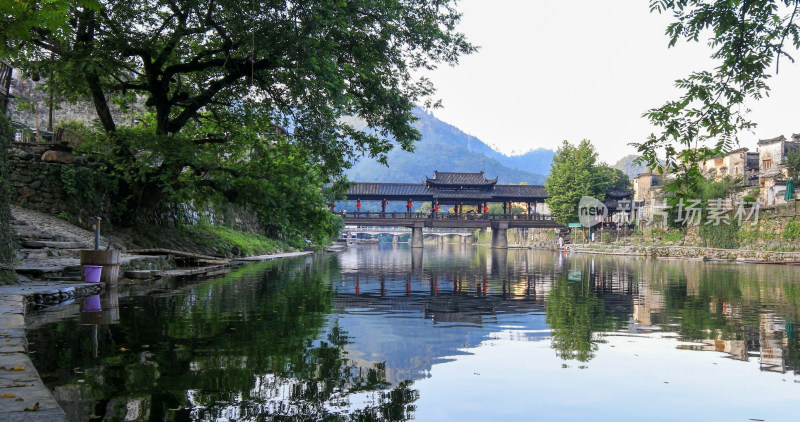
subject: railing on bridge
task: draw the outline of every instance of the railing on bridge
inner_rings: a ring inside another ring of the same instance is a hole
[[[404,220],[413,219],[444,220],[444,221],[463,220],[515,221],[553,221],[552,215],[548,215],[535,213],[527,214],[500,214],[478,213],[468,213],[458,214],[435,212],[426,213],[420,212],[356,212],[340,211],[336,213],[349,220],[374,220],[379,219],[383,220],[400,219]]]
[[[412,229],[409,227],[371,227],[346,226],[341,229],[342,233],[370,234],[374,235],[383,234],[394,234],[399,235],[412,233]],[[471,235],[474,235],[474,229],[456,228],[438,228],[433,227],[425,229],[425,234]]]

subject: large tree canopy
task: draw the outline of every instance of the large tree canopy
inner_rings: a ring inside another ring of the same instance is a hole
[[[681,40],[694,41],[706,40],[713,51],[710,57],[718,63],[714,69],[698,71],[676,82],[676,86],[682,90],[682,96],[644,114],[661,132],[636,145],[650,168],[677,172],[681,183],[696,184],[702,177],[697,164],[738,144],[740,131],[753,129],[757,124],[747,117],[747,102],[761,99],[769,93],[768,79],[779,71],[779,65],[795,61],[790,54],[800,48],[800,28],[797,15],[800,10],[800,0],[650,0],[650,11],[673,14],[674,20],[667,29],[671,47]]]
[[[146,0],[142,1],[87,0],[54,3],[68,6],[67,25],[57,27],[32,25],[20,50],[7,38],[4,52],[27,71],[53,75],[50,86],[65,97],[91,97],[103,128],[110,133],[117,129],[107,99],[130,102],[143,95],[146,107],[154,113],[156,134],[178,133],[191,119],[213,119],[217,110],[231,108],[243,102],[259,102],[272,112],[274,123],[291,129],[292,135],[319,156],[322,163],[338,169],[356,154],[367,153],[381,157],[391,148],[391,138],[408,150],[419,136],[411,124],[413,102],[428,99],[434,88],[425,78],[414,78],[413,70],[457,63],[458,56],[475,50],[454,28],[460,17],[449,0],[314,1],[256,0]],[[45,14],[31,9],[51,7],[48,2],[26,2],[27,8],[4,17],[6,27],[15,28],[14,22]],[[369,131],[355,130],[340,119],[344,116],[359,116],[367,123]]]
[[[549,197],[546,201],[553,215],[560,223],[565,224],[578,221],[578,205],[582,196],[591,196],[603,201],[607,190],[612,188],[626,190],[630,189],[630,182],[627,176],[620,171],[597,162],[597,152],[589,140],[582,140],[578,145],[574,145],[565,140],[554,156],[551,165],[551,169],[545,184]]]
[[[47,88],[65,99],[91,99],[104,135],[88,144],[87,150],[103,158],[120,181],[119,196],[124,209],[144,215],[163,199],[224,198],[253,205],[274,232],[315,238],[320,227],[336,228],[323,209],[332,198],[320,188],[340,180],[343,169],[364,154],[385,162],[387,152],[396,144],[409,151],[420,135],[413,125],[412,107],[420,101],[431,105],[434,86],[418,72],[441,64],[456,65],[459,56],[476,50],[455,28],[460,18],[452,0],[312,0],[299,2],[280,0],[58,0],[22,2],[0,8],[0,27],[8,29],[0,40],[0,51],[26,72],[47,75]],[[128,129],[115,120],[112,104],[146,108],[136,126]],[[60,12],[63,21],[52,20]]]

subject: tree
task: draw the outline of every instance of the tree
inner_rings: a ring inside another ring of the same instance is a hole
[[[385,163],[387,153],[395,144],[408,151],[421,136],[413,126],[412,108],[418,101],[430,101],[435,89],[427,79],[415,76],[415,71],[458,62],[458,56],[476,51],[455,28],[460,17],[450,0],[312,1],[295,2],[272,0],[233,1],[161,0],[122,2],[107,0],[60,0],[54,4],[66,7],[66,24],[55,27],[36,24],[35,16],[44,14],[49,2],[26,2],[27,7],[3,9],[3,26],[16,28],[0,47],[24,72],[50,74],[46,87],[65,99],[90,98],[105,136],[90,151],[101,156],[119,181],[118,197],[127,213],[116,220],[124,224],[149,213],[155,205],[169,199],[223,198],[257,205],[275,232],[294,231],[303,236],[323,225],[327,231],[336,225],[321,212],[332,195],[325,186],[342,187],[343,170],[364,154]],[[147,109],[138,126],[122,128],[111,107],[113,103],[130,112],[132,105]],[[353,120],[365,122],[367,127],[354,127]]]
[[[545,184],[549,197],[546,202],[550,208],[552,214],[561,224],[578,221],[577,207],[581,197],[591,196],[603,201],[607,189],[618,183],[622,186],[622,181],[616,181],[624,176],[607,166],[598,164],[596,151],[589,140],[582,140],[576,147],[565,140],[552,160],[550,174],[547,178]]]
[[[787,153],[787,157],[786,164],[789,175],[794,181],[796,183],[800,182],[800,150],[796,149],[792,149]]]
[[[253,0],[243,4],[239,1],[157,0],[126,2],[99,0],[97,5],[70,4],[68,26],[57,30],[32,26],[31,35],[18,51],[5,51],[27,72],[42,71],[53,76],[47,85],[67,98],[91,98],[104,131],[114,132],[118,126],[107,99],[127,105],[143,97],[145,106],[154,114],[156,135],[177,134],[192,120],[219,119],[218,113],[244,103],[261,103],[275,124],[290,128],[298,142],[305,144],[326,168],[337,170],[362,153],[383,158],[392,147],[391,139],[407,150],[420,135],[412,126],[413,103],[428,97],[435,89],[426,79],[412,76],[413,70],[436,67],[440,63],[455,64],[461,55],[475,50],[454,28],[460,17],[449,0],[385,0],[377,2],[354,2]],[[368,124],[368,131],[357,130],[343,121],[343,116],[359,116]],[[225,136],[215,132],[210,139]]]
[[[671,12],[675,18],[665,32],[670,38],[669,47],[674,47],[679,40],[698,42],[706,38],[713,51],[710,57],[719,63],[713,70],[697,71],[675,83],[684,92],[679,99],[667,102],[663,106],[649,110],[643,115],[662,131],[650,136],[646,141],[634,144],[642,155],[642,159],[650,168],[673,173],[677,176],[676,194],[681,193],[680,185],[697,185],[703,180],[698,164],[731,148],[739,143],[738,133],[755,128],[757,123],[748,119],[746,102],[760,99],[769,94],[768,79],[772,76],[771,69],[774,64],[777,75],[781,57],[794,61],[789,52],[800,47],[800,28],[796,20],[800,7],[800,0],[714,0],[650,0],[650,10],[659,13]]]
[[[608,181],[607,189],[616,189],[624,191],[630,191],[632,187],[629,176],[621,170],[604,164],[598,166],[599,170],[606,173],[603,178]]]

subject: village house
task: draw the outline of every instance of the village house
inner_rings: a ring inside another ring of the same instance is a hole
[[[661,180],[663,176],[651,173],[641,173],[631,180],[633,188],[633,200],[636,202],[647,202],[657,197],[661,189]]]
[[[663,176],[658,174],[650,173],[641,173],[631,180],[633,191],[633,197],[632,214],[631,219],[642,221],[648,218],[648,214],[647,207],[652,205],[655,200],[660,197]]]
[[[788,174],[786,163],[788,152],[800,149],[800,134],[793,134],[791,141],[786,139],[783,135],[769,139],[758,140],[759,152],[759,202],[765,205],[777,205],[785,203],[784,196]]]
[[[740,148],[718,156],[706,160],[702,165],[702,170],[706,178],[718,181],[728,176],[735,178],[741,178],[744,186],[754,186],[758,183],[759,161],[759,152],[749,152],[747,148]]]

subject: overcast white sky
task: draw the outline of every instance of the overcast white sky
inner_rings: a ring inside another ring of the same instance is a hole
[[[585,138],[592,140],[602,160],[612,164],[624,155],[636,152],[628,143],[642,140],[654,130],[640,114],[678,96],[673,82],[693,70],[712,69],[706,44],[681,44],[669,50],[664,32],[671,17],[648,13],[649,0],[582,0],[560,1],[523,0],[461,0],[457,6],[463,14],[460,30],[475,44],[481,47],[478,53],[464,57],[456,68],[443,67],[429,75],[438,88],[437,98],[443,99],[444,109],[433,110],[436,116],[506,153],[521,153],[539,147],[556,149],[565,138],[573,143]],[[760,125],[754,134],[744,134],[742,145],[754,150],[757,139],[800,132],[796,102],[800,80],[800,65],[782,59],[780,74],[771,80],[772,96],[752,105],[753,117]]]

